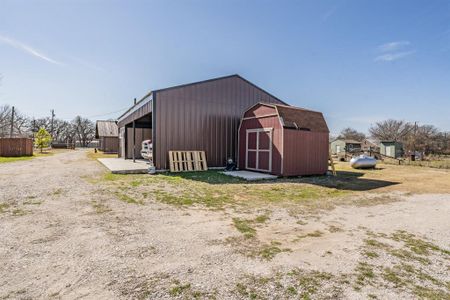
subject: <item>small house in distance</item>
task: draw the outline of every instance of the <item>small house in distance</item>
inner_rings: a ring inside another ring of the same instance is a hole
[[[239,145],[238,168],[268,173],[280,176],[319,175],[325,174],[328,169],[329,147],[329,131],[322,113],[280,104],[268,103],[257,103],[244,113],[239,129]]]
[[[362,143],[358,141],[354,140],[346,139],[338,139],[340,138],[336,139],[330,143],[331,153],[334,155],[344,154],[347,152],[351,153],[353,152],[357,152],[361,151],[362,145]]]
[[[403,156],[404,152],[402,143],[397,141],[381,141],[380,144],[380,152],[381,154],[389,157],[398,158]]]
[[[110,120],[100,120],[96,122],[96,137],[99,141],[99,150],[108,153],[118,153],[119,142],[118,131],[118,127],[116,121]]]

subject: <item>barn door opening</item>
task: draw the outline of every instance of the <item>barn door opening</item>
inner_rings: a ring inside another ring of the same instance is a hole
[[[248,129],[246,132],[246,169],[265,172],[272,172],[272,128],[261,128],[259,129]]]

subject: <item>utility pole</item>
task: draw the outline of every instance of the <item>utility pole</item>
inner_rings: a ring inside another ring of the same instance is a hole
[[[10,129],[10,138],[14,137],[13,136],[14,120],[15,108],[13,105],[12,108],[11,120]]]
[[[55,114],[54,113],[54,109],[52,109],[51,112],[51,135],[52,139],[54,135],[53,134],[53,130],[54,126],[53,128]]]

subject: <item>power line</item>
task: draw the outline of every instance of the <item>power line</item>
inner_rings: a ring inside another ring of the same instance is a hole
[[[113,112],[102,114],[94,115],[86,117],[87,118],[92,118],[96,117],[105,116],[121,112],[129,108],[130,107],[127,107],[123,108],[119,110]]]
[[[123,108],[119,110],[103,114],[93,115],[85,117],[85,118],[89,118],[88,119],[97,117],[106,116],[117,113],[121,112],[129,108],[130,107],[126,107],[124,108]],[[60,118],[58,119],[65,120],[69,121],[73,119],[74,118]]]

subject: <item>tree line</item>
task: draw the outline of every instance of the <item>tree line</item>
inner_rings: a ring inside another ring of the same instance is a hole
[[[37,119],[28,117],[17,110],[8,105],[0,106],[0,137],[10,137],[11,133],[11,124],[12,126],[12,135],[15,137],[32,137],[41,127],[51,134],[52,141],[58,143],[72,143],[79,142],[81,146],[86,147],[95,137],[95,123],[88,119],[77,115],[72,121],[66,121],[61,119],[49,117],[37,118]]]
[[[372,124],[369,129],[369,136],[352,128],[346,128],[341,131],[338,138],[362,141],[367,138],[371,138],[374,142],[387,141],[396,141],[402,143],[406,153],[412,153],[415,151],[421,152],[425,154],[450,154],[450,132],[441,131],[433,125],[426,124],[424,125],[419,125],[416,123],[399,120],[389,119]]]

